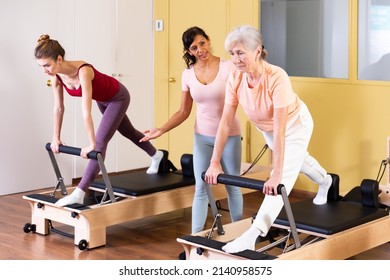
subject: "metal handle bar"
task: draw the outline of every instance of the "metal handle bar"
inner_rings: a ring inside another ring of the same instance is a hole
[[[59,148],[59,152],[62,153],[69,154],[77,156],[80,156],[81,152],[81,148],[78,148],[70,146],[60,145]],[[100,152],[96,151],[92,151],[87,155],[89,159],[93,159],[97,160],[98,158],[98,154],[100,154]],[[47,151],[51,151],[51,143],[47,143],[46,145],[46,149]]]
[[[258,180],[250,178],[246,178],[241,176],[237,176],[224,174],[219,174],[217,178],[217,182],[221,184],[230,185],[239,187],[243,187],[256,190],[262,191],[265,181]],[[277,194],[282,194],[282,187],[283,189],[285,185],[279,184],[277,188]],[[202,174],[202,178],[204,181],[205,177],[205,172],[203,172]]]

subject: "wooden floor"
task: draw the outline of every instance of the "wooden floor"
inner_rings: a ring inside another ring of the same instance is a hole
[[[7,260],[125,260],[174,260],[178,258],[179,253],[183,251],[181,245],[177,243],[176,238],[189,234],[191,229],[191,209],[187,208],[169,213],[142,219],[113,226],[107,229],[107,242],[106,246],[84,251],[79,250],[73,243],[73,238],[68,237],[55,233],[45,236],[34,233],[26,233],[22,230],[25,224],[31,222],[31,210],[28,202],[21,197],[28,193],[0,196],[0,211],[1,215],[0,222],[0,259]],[[351,258],[357,260],[390,260],[390,244],[388,243]],[[244,218],[251,217],[257,210],[263,198],[262,194],[257,192],[244,195],[244,203],[245,207]],[[54,228],[66,232],[73,234],[73,228],[60,224],[53,224]],[[221,210],[223,224],[229,222],[229,212]],[[206,225],[206,229],[211,226],[212,220],[211,215]],[[226,208],[226,201],[221,201],[222,208]],[[29,193],[38,193],[41,191],[34,191]],[[295,199],[292,194],[291,199]]]

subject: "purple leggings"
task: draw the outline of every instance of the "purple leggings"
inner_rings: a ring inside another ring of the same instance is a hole
[[[121,84],[118,92],[110,101],[104,102],[97,102],[98,107],[102,114],[102,118],[96,134],[96,146],[95,150],[100,152],[104,160],[108,144],[116,131],[119,131],[123,136],[127,138],[143,150],[150,156],[153,156],[156,152],[155,147],[149,142],[138,142],[144,136],[141,132],[134,128],[126,113],[128,107],[130,103],[130,95],[126,87]],[[100,168],[97,160],[90,159],[88,164],[78,187],[84,191],[88,190],[89,186],[100,172]]]

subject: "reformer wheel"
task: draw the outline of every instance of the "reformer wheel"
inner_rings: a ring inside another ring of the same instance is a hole
[[[34,232],[36,231],[36,225],[30,224],[31,223],[26,223],[23,229],[25,233]]]
[[[80,240],[80,241],[78,245],[78,248],[81,250],[86,250],[88,245],[88,242],[84,239]]]
[[[203,254],[205,250],[203,248],[199,247],[196,249],[196,253],[199,255],[202,255]]]

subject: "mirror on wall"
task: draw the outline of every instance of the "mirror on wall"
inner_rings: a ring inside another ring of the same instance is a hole
[[[314,77],[348,79],[348,23],[349,19],[348,4],[349,0],[261,0],[260,7],[260,29],[263,35],[264,44],[269,53],[268,61],[285,69],[289,75],[293,76]]]
[[[358,13],[358,80],[390,81],[390,8],[390,0],[359,0]]]

